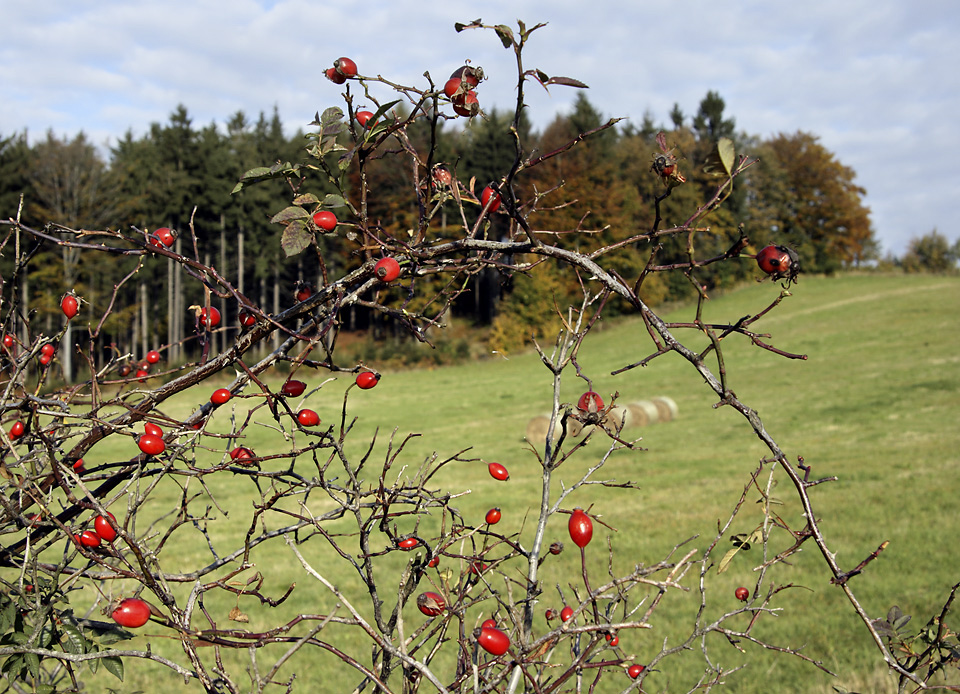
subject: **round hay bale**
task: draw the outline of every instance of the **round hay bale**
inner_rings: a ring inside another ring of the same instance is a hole
[[[669,398],[663,396],[651,398],[651,401],[658,410],[659,418],[659,422],[667,422],[672,421],[675,416],[676,404]]]
[[[637,427],[643,427],[649,425],[648,416],[645,410],[639,407],[634,402],[626,406],[630,413],[630,417],[631,425]]]
[[[678,413],[678,407],[674,400],[667,396],[659,396],[650,399],[657,407],[660,414],[660,422],[666,422],[671,421],[677,417]]]
[[[550,418],[545,416],[537,416],[530,419],[526,428],[525,436],[527,440],[536,445],[538,445],[546,441]]]
[[[638,420],[643,422],[642,426],[653,424],[658,422],[660,417],[660,411],[654,403],[648,400],[642,400],[631,405],[637,413]]]
[[[629,411],[626,407],[619,405],[614,405],[607,413],[604,419],[603,425],[606,430],[618,433],[626,426],[631,418]]]

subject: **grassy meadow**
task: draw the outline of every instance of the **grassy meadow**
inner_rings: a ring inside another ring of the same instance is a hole
[[[779,349],[809,355],[806,361],[784,359],[733,335],[723,342],[729,384],[743,402],[753,407],[791,460],[802,454],[815,477],[836,475],[840,480],[813,488],[810,493],[823,530],[842,567],[851,569],[887,539],[891,545],[851,584],[868,612],[878,618],[898,604],[919,629],[942,605],[950,586],[960,579],[960,352],[960,277],[845,275],[832,278],[803,278],[783,304],[755,325]],[[580,355],[581,368],[605,399],[616,390],[624,404],[664,394],[676,400],[680,413],[674,421],[632,430],[646,450],[615,453],[596,478],[635,481],[639,489],[580,488],[567,506],[593,507],[617,532],[597,526],[589,552],[593,575],[602,577],[607,569],[606,541],[611,535],[614,571],[627,573],[635,563],[657,563],[681,540],[703,552],[727,518],[765,451],[744,419],[729,408],[712,408],[716,398],[689,364],[672,354],[614,377],[610,373],[649,354],[650,341],[641,323],[633,319],[602,326],[587,338]],[[359,456],[379,429],[371,464],[383,460],[394,428],[397,441],[415,431],[397,462],[415,467],[434,452],[445,458],[472,445],[465,457],[505,463],[512,476],[507,484],[493,481],[480,461],[449,464],[435,482],[447,490],[470,491],[455,503],[465,517],[480,520],[491,505],[504,509],[500,529],[529,538],[539,492],[540,467],[523,438],[528,420],[551,407],[551,376],[534,352],[435,369],[387,372],[373,391],[350,390],[348,414],[358,419],[350,438],[351,453]],[[773,600],[781,612],[759,620],[755,634],[779,645],[798,648],[841,676],[835,680],[797,659],[743,643],[745,656],[717,635],[704,642],[711,661],[730,669],[749,664],[726,678],[728,692],[833,692],[832,686],[881,692],[889,684],[878,653],[839,588],[830,584],[827,569],[811,540],[788,564],[778,566],[766,576],[776,584],[795,584]],[[286,604],[272,610],[249,598],[211,596],[204,607],[226,624],[226,613],[236,603],[250,616],[250,630],[268,626],[299,612],[326,612],[337,602],[300,569],[288,547],[278,542],[254,552],[253,559],[266,577],[263,592],[277,596],[294,580],[298,586]],[[235,547],[250,526],[255,495],[249,478],[225,472],[203,489],[194,481],[188,492],[212,496],[206,529],[215,550]],[[620,634],[620,651],[643,662],[687,632],[699,606],[696,569],[683,581],[690,593],[670,592],[652,618],[653,629]],[[294,692],[349,692],[358,680],[327,653],[303,651],[282,672],[296,677]],[[755,585],[759,553],[739,555],[727,572],[707,574],[706,621],[736,608],[734,587]],[[90,677],[91,690],[154,691],[201,692],[161,667],[128,659],[124,685],[102,672]],[[713,298],[704,310],[707,321],[730,322],[765,307],[778,293],[777,285],[762,282]],[[699,641],[691,652],[666,660],[644,680],[646,692],[687,692],[703,670]],[[562,516],[555,518],[549,539],[567,540],[568,552],[545,564],[543,597],[538,610],[562,606],[555,587],[578,583],[578,563]],[[212,550],[194,526],[183,526],[161,557],[165,571],[187,570],[210,562]],[[306,558],[354,599],[364,598],[358,579],[317,538],[301,546]],[[307,396],[306,405],[318,411],[325,425],[338,423],[348,377],[339,377]],[[261,456],[290,448],[262,409],[244,442]],[[561,469],[555,478],[571,484],[606,448],[598,436]],[[183,662],[176,640],[148,624],[132,647],[145,647]],[[88,466],[133,456],[131,438],[111,437],[88,455]],[[779,472],[780,515],[796,530],[804,525],[788,479]],[[236,398],[214,415],[210,430],[227,430],[231,413],[241,422],[255,399]],[[209,396],[197,388],[164,405],[164,413],[181,419]],[[184,490],[171,484],[159,490],[140,523],[171,508]],[[748,533],[762,520],[752,492],[731,530]],[[369,649],[349,630],[337,636],[322,634],[367,661]],[[407,556],[394,553],[385,560],[381,578],[392,588]],[[573,403],[586,386],[572,371],[564,379],[563,400]],[[631,681],[614,673],[596,691],[624,691]],[[268,647],[256,657],[262,673],[285,649]],[[73,596],[79,612],[97,598],[87,587]],[[706,343],[701,336],[682,329],[675,334],[700,350]],[[226,442],[204,452],[206,466],[222,457]],[[330,507],[330,502],[317,496],[303,501],[316,513]],[[249,663],[248,652],[224,654],[226,664]],[[793,544],[783,532],[772,536],[776,552]],[[691,320],[692,307],[667,315],[669,321]],[[423,619],[414,608],[405,614],[409,631]],[[272,528],[287,521],[269,513],[262,522]],[[327,376],[298,374],[316,388]],[[111,508],[121,518],[125,504],[120,498]],[[134,589],[121,584],[103,588],[117,593]],[[742,614],[729,626],[746,627]]]

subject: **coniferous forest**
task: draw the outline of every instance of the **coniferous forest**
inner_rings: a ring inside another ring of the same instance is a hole
[[[292,303],[299,285],[320,282],[322,272],[338,275],[365,260],[344,239],[351,221],[342,217],[338,234],[317,236],[318,252],[286,256],[279,240],[284,227],[270,220],[302,190],[335,193],[323,177],[301,167],[299,181],[269,180],[232,192],[243,173],[256,167],[303,162],[309,129],[286,136],[279,113],[260,114],[255,121],[239,111],[222,124],[196,125],[183,104],[137,139],[130,131],[111,146],[107,158],[83,133],[62,138],[51,132],[30,145],[25,132],[0,136],[0,214],[57,237],[59,229],[136,229],[148,234],[162,226],[178,231],[177,251],[213,267],[263,307],[277,312]],[[710,91],[691,115],[675,106],[667,126],[647,116],[640,124],[623,120],[519,177],[514,185],[545,197],[532,223],[554,232],[564,246],[583,252],[613,245],[655,225],[653,199],[663,193],[663,181],[650,168],[660,150],[655,137],[663,129],[686,180],[659,208],[666,226],[679,224],[715,190],[717,179],[705,164],[720,138],[730,138],[738,151],[757,159],[710,221],[708,233],[698,235],[698,253],[705,257],[722,253],[746,235],[753,250],[772,242],[796,249],[805,272],[829,273],[877,258],[877,245],[854,173],[806,131],[763,138],[738,132],[721,96]],[[114,307],[98,336],[99,350],[129,352],[139,359],[157,344],[171,345],[168,358],[183,360],[191,356],[189,307],[203,301],[197,282],[184,282],[182,266],[160,260],[137,267],[138,259],[84,253],[30,240],[36,246],[19,251],[34,254],[19,302],[48,330],[61,322],[59,298],[71,289],[83,297],[80,319],[96,320],[120,283]],[[493,349],[519,348],[563,299],[578,290],[577,279],[544,267],[510,277],[491,268],[470,279],[473,284],[451,309],[463,324],[479,327]],[[463,118],[440,129],[436,157],[462,182],[472,181],[477,191],[509,169],[515,155],[511,114],[491,110],[463,125]],[[416,225],[418,201],[410,196],[412,172],[401,156],[366,163],[367,186],[376,194],[361,202],[384,231],[399,235]],[[558,116],[540,133],[522,119],[520,138],[527,153],[548,152],[609,122],[582,94],[569,115]],[[614,268],[623,277],[638,276],[656,247],[659,267],[688,260],[686,238],[666,236],[616,248]],[[757,274],[752,261],[699,268],[698,277],[707,290],[731,287]],[[644,285],[648,302],[688,299],[696,290],[676,272],[651,276]],[[395,334],[388,318],[373,317],[360,306],[351,310],[342,331],[362,331],[380,341]],[[406,131],[414,145],[425,144],[431,130],[414,126]],[[9,253],[0,259],[0,270],[7,279],[15,266]],[[442,211],[436,235],[447,234],[447,210]],[[226,324],[237,324],[225,303],[221,308]],[[456,233],[461,220],[452,219],[449,233]],[[120,281],[136,269],[134,281]],[[68,380],[75,366],[65,365]]]

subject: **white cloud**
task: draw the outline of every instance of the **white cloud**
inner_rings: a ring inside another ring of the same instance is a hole
[[[337,100],[341,89],[322,78],[322,70],[340,55],[351,55],[363,72],[422,87],[424,69],[439,83],[468,57],[492,77],[479,91],[483,107],[512,108],[516,85],[514,56],[488,31],[453,31],[453,23],[482,17],[486,22],[549,22],[530,38],[524,65],[588,82],[588,98],[605,116],[629,116],[639,122],[646,110],[664,124],[674,102],[691,116],[708,90],[719,91],[740,130],[763,136],[802,129],[820,135],[822,143],[858,173],[858,183],[866,188],[877,234],[887,249],[902,253],[909,238],[937,227],[951,240],[960,235],[950,224],[954,191],[960,187],[960,137],[952,116],[960,110],[960,48],[955,38],[960,28],[960,6],[951,0],[904,3],[897,0],[810,0],[804,3],[771,3],[767,0],[720,3],[705,0],[623,3],[612,0],[489,0],[481,6],[460,0],[431,5],[420,0],[370,0],[365,3],[318,3],[307,0],[173,0],[136,2],[103,0],[95,5],[61,0],[43,3],[5,0],[4,13],[8,31],[0,48],[0,82],[6,87],[0,106],[0,135],[28,128],[34,138],[51,128],[62,135],[84,130],[95,143],[132,130],[138,136],[183,102],[197,125],[224,121],[240,109],[252,118],[276,105],[289,130],[305,127],[316,111]],[[549,96],[532,84],[526,98],[536,127],[542,127],[572,104],[576,90],[555,88]],[[372,93],[387,99],[387,90],[374,87]]]

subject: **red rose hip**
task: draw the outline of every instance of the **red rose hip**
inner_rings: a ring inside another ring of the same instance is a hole
[[[110,522],[117,523],[113,513],[107,512],[108,520],[106,516],[98,515],[94,521],[94,528],[98,536],[108,543],[114,541],[118,534]]]
[[[313,216],[313,221],[322,231],[331,232],[337,227],[338,223],[337,217],[331,212],[327,210],[322,210],[317,212]]]
[[[299,397],[305,390],[307,383],[298,380],[288,379],[281,388],[281,392],[284,396],[291,397]]]
[[[164,452],[165,448],[165,443],[161,437],[149,434],[145,434],[138,439],[138,446],[142,452],[148,455],[158,455]]]
[[[506,467],[499,463],[494,462],[489,464],[488,467],[489,474],[495,479],[501,481],[505,481],[509,480],[509,473]]]
[[[476,115],[480,112],[479,101],[475,93],[471,89],[453,97],[452,102],[454,112],[459,115],[465,117],[472,117]]]
[[[583,548],[591,541],[593,532],[593,526],[592,521],[588,515],[581,509],[577,508],[571,515],[568,524],[568,529],[571,539],[578,547]]]
[[[493,627],[483,627],[480,631],[477,641],[480,646],[489,653],[495,656],[500,656],[507,652],[510,646],[510,639],[504,632],[497,628]]]
[[[769,245],[756,254],[756,262],[762,271],[776,279],[784,278],[795,280],[800,270],[798,254],[790,248],[779,245]]]
[[[366,110],[356,112],[356,119],[360,126],[365,128],[369,126],[369,127],[373,127],[375,125],[375,121],[371,122],[372,117],[373,119],[374,114],[373,112]]]
[[[199,315],[201,325],[208,329],[219,325],[221,318],[220,312],[216,307],[201,308]]]
[[[347,57],[341,57],[334,62],[334,67],[339,73],[345,77],[354,77],[357,75],[358,71],[356,63],[351,59]]]
[[[399,263],[393,258],[388,257],[382,259],[375,264],[374,272],[380,282],[387,283],[391,282],[399,277],[400,271]]]
[[[319,415],[314,411],[310,409],[302,409],[298,412],[297,417],[298,421],[302,426],[309,427],[317,426],[320,422]]]
[[[492,186],[486,186],[481,194],[481,203],[482,207],[488,207],[488,211],[492,213],[499,209],[501,205],[501,199]]]
[[[230,452],[230,456],[233,461],[240,465],[249,465],[253,463],[256,456],[254,452],[250,449],[245,447],[237,447]]]
[[[9,431],[9,437],[14,440],[22,436],[25,430],[25,426],[22,421],[18,420],[14,422]]]
[[[66,294],[61,301],[61,309],[68,320],[76,316],[79,310],[79,303],[76,297],[71,294]]]
[[[101,538],[95,531],[87,530],[76,536],[79,543],[83,546],[89,548],[99,547],[101,544]]]
[[[176,237],[172,231],[166,227],[160,227],[150,236],[150,243],[159,248],[161,244],[169,248],[174,245]]]
[[[121,626],[129,628],[136,628],[145,625],[150,618],[151,612],[149,605],[144,601],[137,598],[128,598],[121,601],[111,615],[114,621]]]
[[[446,607],[444,597],[435,592],[426,592],[419,595],[417,599],[417,605],[419,610],[426,616],[436,616],[442,613]]]
[[[362,372],[356,376],[356,385],[362,389],[370,389],[376,386],[379,381],[380,376],[378,374],[371,372]]]
[[[578,401],[577,408],[584,413],[595,413],[603,410],[604,406],[603,400],[599,394],[593,391],[587,391],[581,395]]]

